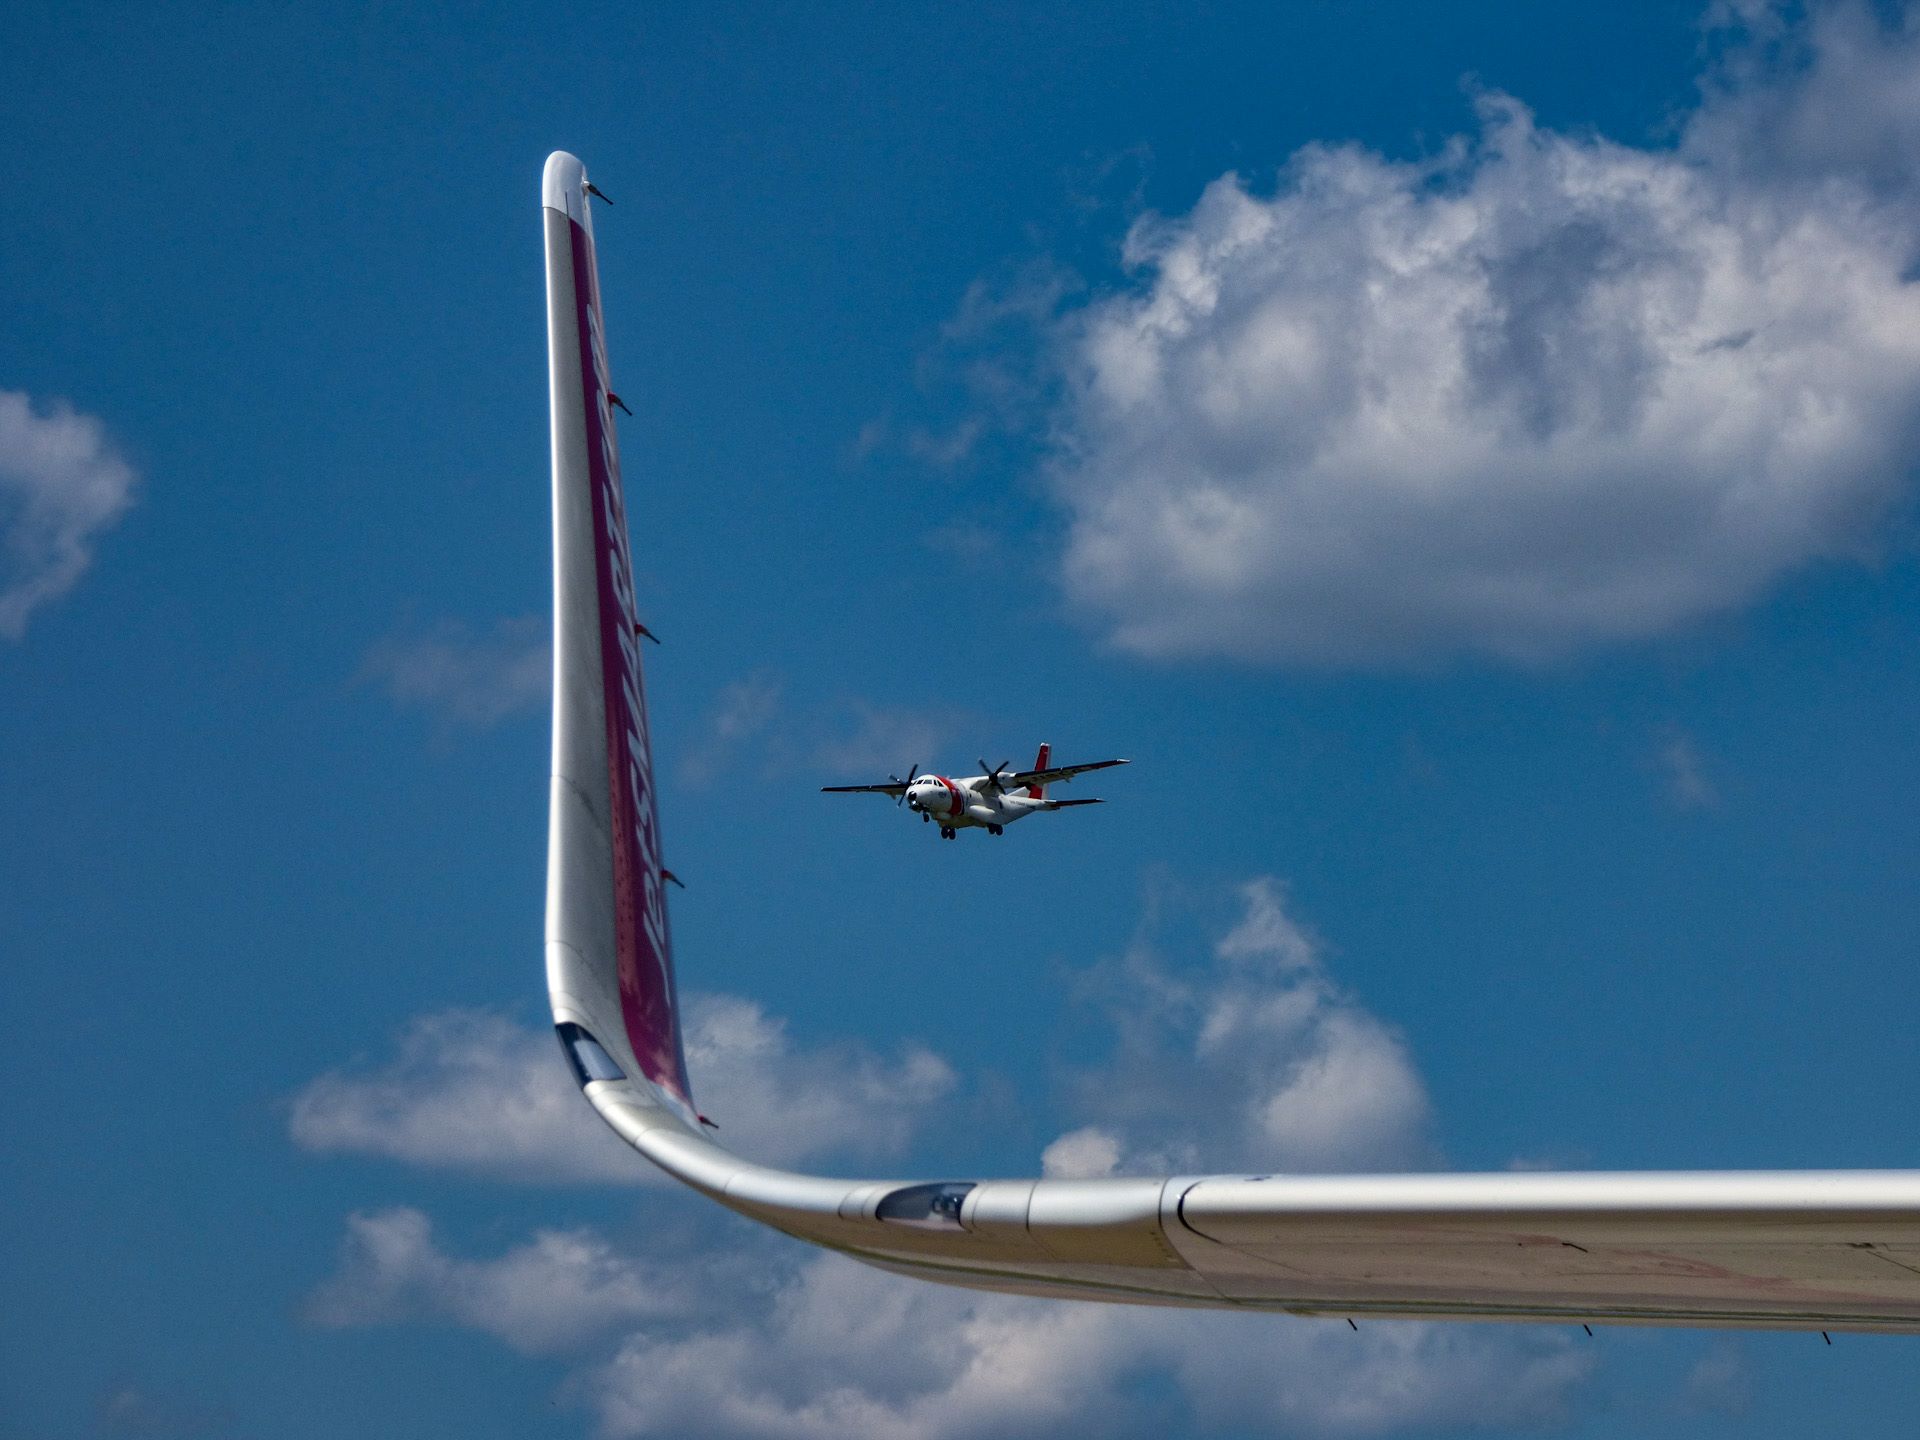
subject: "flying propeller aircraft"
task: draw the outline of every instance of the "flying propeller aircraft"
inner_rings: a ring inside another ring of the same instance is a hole
[[[1122,758],[1050,768],[1050,745],[1041,744],[1033,769],[1007,774],[1008,761],[990,769],[981,759],[982,775],[956,778],[932,774],[920,775],[916,764],[904,780],[894,775],[887,784],[822,787],[823,793],[885,793],[919,814],[923,823],[938,820],[943,839],[955,839],[959,828],[979,827],[998,837],[1006,825],[1034,813],[1101,803],[1100,798],[1052,799],[1045,794],[1048,784],[1067,782],[1077,774],[1130,763]]]

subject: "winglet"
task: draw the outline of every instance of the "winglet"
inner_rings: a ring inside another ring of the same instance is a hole
[[[642,1076],[661,1103],[691,1128],[697,1128],[679,1026],[634,586],[585,168],[572,154],[556,152],[546,163],[542,188],[546,242],[554,539],[554,642],[553,737],[547,930],[548,976],[556,1023],[584,1028],[626,1074]]]
[[[569,152],[557,151],[549,156],[544,169],[542,188],[544,209],[557,211],[585,229],[591,239],[591,221],[587,198],[588,181],[584,164]]]

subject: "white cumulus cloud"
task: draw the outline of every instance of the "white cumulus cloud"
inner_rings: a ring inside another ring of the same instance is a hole
[[[1292,918],[1279,882],[1265,877],[1242,886],[1240,915],[1201,966],[1175,966],[1144,937],[1120,957],[1094,968],[1086,982],[1114,1028],[1109,1058],[1075,1079],[1079,1107],[1093,1123],[1060,1136],[1042,1155],[1047,1174],[1063,1176],[1208,1170],[1370,1170],[1431,1165],[1436,1158],[1427,1093],[1402,1036],[1336,983],[1324,967],[1319,943]]]
[[[1090,1125],[1062,1134],[1042,1151],[1042,1175],[1047,1178],[1068,1179],[1104,1178],[1114,1173],[1121,1159],[1121,1139],[1111,1131],[1096,1125]]]
[[[495,1260],[462,1260],[445,1253],[437,1243],[429,1217],[414,1208],[400,1207],[350,1216],[336,1273],[310,1296],[305,1313],[312,1323],[339,1328],[420,1320],[442,1320],[491,1334],[523,1353],[566,1350],[614,1327],[691,1312],[701,1291],[688,1270],[650,1266],[616,1252],[604,1239],[586,1230],[544,1230]]]
[[[1091,305],[1067,323],[1068,381],[1052,478],[1071,520],[1063,563],[1066,591],[1122,648],[1154,656],[1218,655],[1253,661],[1383,664],[1465,653],[1528,661],[1659,633],[1752,600],[1783,574],[1819,558],[1865,555],[1910,483],[1920,448],[1920,287],[1910,283],[1920,211],[1920,37],[1844,6],[1790,33],[1795,65],[1762,72],[1752,50],[1736,50],[1671,148],[1641,148],[1540,128],[1522,103],[1497,95],[1480,102],[1480,131],[1429,160],[1403,164],[1357,146],[1309,145],[1266,188],[1229,174],[1212,184],[1188,214],[1139,222],[1124,247],[1139,284]]]
[[[396,1054],[381,1064],[337,1068],[308,1083],[292,1100],[288,1126],[295,1142],[312,1151],[363,1154],[535,1183],[648,1182],[658,1173],[619,1139],[580,1098],[551,1032],[484,1011],[450,1010],[417,1018],[402,1034]],[[956,1077],[948,1063],[924,1047],[904,1046],[891,1058],[850,1043],[808,1048],[794,1043],[784,1022],[753,1002],[728,995],[689,995],[684,1020],[689,1069],[703,1108],[723,1124],[728,1143],[767,1163],[794,1164],[824,1155],[883,1156],[899,1152],[927,1111],[953,1089]]]
[[[583,1103],[550,1032],[526,1027],[498,1014],[472,1010],[450,1010],[418,1017],[401,1034],[396,1054],[381,1064],[343,1067],[314,1078],[292,1099],[289,1133],[302,1148],[319,1152],[377,1155],[427,1167],[462,1169],[504,1178],[540,1182],[645,1180],[651,1170]]]
[[[335,1271],[306,1301],[309,1322],[334,1327],[440,1322],[488,1334],[521,1353],[573,1355],[580,1365],[566,1389],[592,1407],[605,1437],[686,1436],[726,1440],[860,1436],[930,1440],[1027,1435],[1054,1424],[1114,1437],[1161,1434],[1172,1413],[1209,1430],[1335,1437],[1380,1435],[1419,1426],[1533,1427],[1557,1421],[1592,1362],[1559,1332],[1372,1323],[1355,1333],[1334,1322],[1061,1303],[961,1291],[900,1279],[838,1257],[784,1247],[649,1241],[643,1254],[628,1254],[591,1230],[546,1230],[492,1258],[468,1259],[447,1252],[422,1211],[397,1208],[350,1216]],[[1142,1383],[1170,1393],[1160,1405],[1139,1401]]]
[[[954,1091],[958,1078],[947,1061],[926,1047],[907,1043],[886,1057],[860,1044],[841,1042],[810,1048],[793,1043],[784,1020],[769,1015],[756,1001],[710,994],[694,998],[686,1036],[688,1065],[704,1110],[722,1123],[728,1147],[768,1163],[786,1165],[829,1154],[872,1158],[899,1154],[932,1109]]]
[[[1122,1436],[1164,1434],[1170,1417],[1214,1431],[1330,1436],[1374,1436],[1413,1426],[1543,1424],[1555,1420],[1590,1363],[1558,1335],[1407,1325],[1366,1325],[1358,1334],[1328,1322],[1046,1302],[907,1283],[834,1256],[820,1256],[793,1269],[773,1298],[738,1308],[731,1323],[645,1329],[632,1334],[586,1386],[608,1436],[809,1437],[874,1436],[926,1440],[1028,1435],[1065,1423],[1079,1433]],[[1138,1398],[1142,1383],[1170,1386],[1174,1397],[1163,1409]]]
[[[20,639],[32,614],[75,584],[90,563],[96,538],[122,515],[132,501],[136,474],[110,443],[100,421],[57,401],[39,411],[26,393],[0,390],[0,637]]]

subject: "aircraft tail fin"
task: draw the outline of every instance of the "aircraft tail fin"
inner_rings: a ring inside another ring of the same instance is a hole
[[[581,1081],[623,1078],[646,1082],[660,1102],[697,1130],[678,1019],[633,577],[589,204],[593,190],[578,158],[558,151],[547,162],[543,182],[550,373],[555,591],[552,773],[546,938],[549,988],[556,1024]]]
[[[1037,758],[1032,768],[1037,771],[1045,770],[1049,764],[1051,752],[1050,744],[1043,742],[1039,747]],[[1029,799],[1044,799],[1046,788],[1044,784],[1036,784],[1029,787],[1027,793]]]

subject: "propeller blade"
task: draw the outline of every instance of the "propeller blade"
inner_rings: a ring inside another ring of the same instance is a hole
[[[899,777],[890,774],[890,780],[908,787],[912,784],[918,770],[917,761],[910,769],[909,774],[905,781],[900,781]],[[905,796],[905,788],[896,799],[896,808],[904,804]]]

